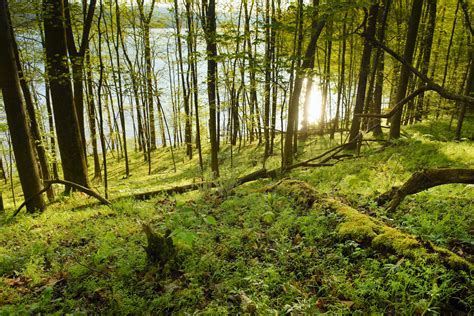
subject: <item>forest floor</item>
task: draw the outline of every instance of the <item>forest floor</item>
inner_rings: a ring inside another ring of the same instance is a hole
[[[303,182],[291,182],[301,188],[290,194],[278,188],[279,179],[258,180],[231,189],[236,178],[262,168],[262,146],[243,144],[240,149],[223,143],[220,154],[222,179],[216,189],[207,188],[174,196],[158,196],[146,201],[138,201],[127,198],[130,194],[201,181],[197,155],[189,162],[182,147],[174,150],[177,172],[174,171],[169,148],[159,149],[153,154],[152,175],[147,175],[148,167],[141,154],[131,153],[131,178],[123,178],[124,162],[110,156],[109,175],[110,199],[114,201],[112,208],[96,205],[94,200],[78,192],[68,197],[59,196],[44,213],[32,215],[23,211],[13,220],[14,205],[8,186],[2,187],[7,210],[0,218],[0,314],[60,313],[177,314],[275,314],[362,313],[375,312],[405,314],[456,312],[474,313],[474,270],[456,268],[434,259],[426,249],[405,251],[402,244],[391,243],[392,247],[376,247],[367,240],[367,226],[372,229],[407,234],[404,238],[418,245],[428,244],[447,248],[473,265],[474,258],[474,186],[457,184],[439,186],[406,198],[396,211],[390,212],[376,204],[376,198],[382,193],[406,181],[412,173],[425,168],[474,168],[474,148],[472,139],[454,143],[447,122],[428,122],[404,128],[404,137],[382,150],[376,142],[364,145],[360,157],[342,161],[333,166],[298,168],[285,176]],[[177,254],[161,269],[147,262],[147,239],[142,227],[146,223],[159,235],[170,229]],[[300,144],[300,160],[311,158],[339,144],[326,138],[312,136]],[[270,169],[279,165],[279,153],[268,160],[266,167]],[[344,212],[331,211],[330,200],[345,206]],[[16,206],[22,202],[18,182],[15,178]],[[473,118],[463,127],[467,131],[474,131]],[[102,193],[102,184],[95,182],[96,189]],[[318,195],[308,204],[308,195]],[[206,148],[204,154],[206,166],[208,154]],[[278,142],[274,152],[281,150]]]

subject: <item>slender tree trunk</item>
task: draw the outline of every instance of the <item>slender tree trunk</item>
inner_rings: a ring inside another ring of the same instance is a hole
[[[144,8],[144,0],[137,0],[139,8],[140,14],[140,20],[143,33],[144,49],[144,55],[146,67],[146,80],[148,113],[149,147],[152,150],[156,149],[156,138],[155,117],[153,101],[153,95],[154,91],[153,82],[152,57],[151,54],[150,31],[150,23],[151,19],[154,9],[155,4],[155,0],[151,0],[151,7],[148,13],[145,15]]]
[[[271,44],[272,40],[271,37],[270,0],[265,0],[265,45],[264,68],[265,77],[264,86],[264,111],[263,109],[264,119],[263,123],[264,125],[264,137],[265,143],[264,160],[268,159],[270,152],[270,113],[271,91],[271,85],[272,71],[271,67],[272,53],[273,53]]]
[[[181,33],[181,22],[179,18],[178,0],[174,0],[174,14],[176,30],[177,39],[178,59],[179,72],[181,81],[181,87],[183,95],[183,100],[185,119],[185,134],[186,152],[189,158],[192,159],[192,129],[191,122],[192,118],[190,114],[190,104],[189,100],[190,98],[190,94],[186,86],[186,83],[184,75],[185,74],[184,69],[183,63]]]
[[[311,38],[306,50],[301,68],[297,72],[295,81],[289,104],[288,111],[287,127],[285,137],[285,141],[282,165],[284,167],[291,165],[293,161],[294,145],[294,133],[297,126],[297,116],[299,104],[299,100],[304,79],[306,77],[305,72],[310,68],[311,62],[314,58],[315,54],[317,41],[322,31],[325,24],[325,20],[317,21],[315,13],[313,17]],[[313,4],[316,9],[319,4],[319,1],[313,0]]]
[[[252,10],[254,3],[252,0],[250,11],[248,8],[248,1],[244,0],[245,27],[245,34],[247,50],[247,55],[249,66],[249,76],[250,86],[249,90],[250,98],[249,106],[250,114],[250,142],[253,142],[255,135],[255,129],[260,144],[261,140],[261,131],[260,120],[258,112],[257,84],[256,75],[256,63],[253,52],[252,37],[251,39],[250,24]]]
[[[208,91],[209,113],[209,128],[211,147],[211,169],[215,177],[219,177],[218,152],[217,118],[216,107],[216,84],[217,64],[216,59],[217,55],[216,34],[216,23],[215,0],[203,0],[202,5],[202,12],[203,26],[205,33],[205,37],[207,46],[206,50],[207,54],[207,79]]]
[[[474,96],[474,50],[471,49],[470,54],[470,64],[469,73],[466,82],[465,90],[464,94],[468,96]],[[461,103],[456,130],[455,135],[455,139],[460,141],[461,137],[461,133],[462,127],[467,109],[467,105],[465,102]]]
[[[381,48],[377,48],[374,64],[376,68],[375,79],[373,94],[370,109],[371,112],[377,114],[381,114],[382,106],[383,93],[384,75],[384,52]],[[387,23],[388,15],[393,0],[385,0],[384,3],[383,12],[377,33],[377,39],[383,43],[385,39],[385,32]],[[373,129],[373,134],[375,137],[379,137],[383,135],[380,118],[375,118],[373,119],[369,119],[369,129]]]
[[[429,13],[428,23],[426,27],[425,35],[423,41],[423,53],[421,67],[421,74],[428,75],[429,68],[434,34],[435,28],[436,18],[437,0],[428,0],[428,9]],[[424,91],[418,97],[415,113],[414,117],[415,121],[421,121],[423,116]],[[418,86],[421,87],[421,85]]]
[[[104,68],[102,56],[102,43],[101,20],[103,15],[103,11],[102,0],[98,0],[100,1],[100,10],[98,19],[97,23],[98,31],[98,44],[99,66],[99,70],[98,93],[99,122],[100,137],[102,153],[102,158],[104,177],[104,188],[105,198],[108,199],[108,183],[107,160],[107,152],[105,136],[104,129],[104,124],[102,104],[102,99],[101,97],[102,93],[103,77]]]
[[[326,51],[324,73],[323,87],[322,94],[322,100],[320,118],[319,122],[320,134],[322,135],[324,134],[325,126],[327,118],[328,106],[330,111],[331,103],[327,101],[330,97],[329,89],[330,87],[331,65],[332,43],[332,38],[331,38],[333,30],[332,25],[332,21],[326,29],[326,35],[328,38],[326,41],[326,47],[327,45]]]
[[[337,95],[336,107],[336,111],[333,124],[331,128],[330,139],[334,139],[334,135],[339,125],[340,118],[341,114],[341,109],[343,100],[345,84],[345,71],[346,39],[346,28],[347,30],[346,22],[344,22],[342,32],[342,45],[338,46],[340,47],[339,58],[338,57],[339,63],[339,78],[337,90],[338,90]],[[347,14],[345,14],[344,21],[346,20]]]
[[[93,150],[94,172],[94,179],[101,180],[101,170],[99,157],[98,152],[97,139],[96,116],[96,112],[94,98],[94,92],[92,76],[92,68],[90,58],[90,51],[87,51],[85,58],[86,60],[86,76],[88,95],[87,101],[88,117],[92,149]]]
[[[13,46],[21,89],[22,90],[26,108],[32,140],[35,147],[40,166],[40,175],[43,180],[49,179],[51,178],[48,161],[41,131],[36,115],[32,97],[20,60],[17,43],[13,39]],[[49,201],[54,200],[54,193],[52,188],[50,188],[46,191]],[[11,28],[11,38],[14,39],[13,31]]]
[[[42,210],[46,207],[42,196],[37,194],[42,188],[38,167],[35,159],[34,148],[31,142],[31,137],[29,128],[27,123],[25,110],[23,103],[14,48],[14,43],[15,39],[12,36],[12,29],[8,19],[9,14],[7,0],[0,0],[0,43],[3,43],[0,47],[0,83],[9,128],[19,176],[23,192],[26,200],[33,198],[27,205],[27,210],[31,212],[38,210]]]
[[[203,170],[203,164],[201,142],[200,130],[199,107],[198,89],[197,70],[196,51],[195,47],[196,30],[194,21],[192,17],[192,0],[186,0],[186,12],[188,31],[187,41],[188,51],[188,64],[190,64],[191,78],[193,98],[193,101],[195,109],[196,140],[196,146],[198,150],[200,169],[202,173]]]
[[[412,63],[418,31],[419,22],[421,15],[423,0],[413,0],[412,8],[408,26],[404,55],[404,59],[410,64]],[[410,70],[405,66],[403,66],[400,73],[400,77],[398,85],[397,92],[394,104],[396,104],[405,98],[409,79],[410,77]],[[396,139],[400,137],[400,129],[403,107],[402,107],[391,117],[390,136],[391,139]]]
[[[372,50],[372,43],[367,39],[365,39],[363,52],[361,60],[359,77],[357,89],[356,101],[354,109],[352,122],[349,137],[349,141],[350,145],[347,146],[348,149],[355,149],[358,143],[352,141],[359,135],[361,120],[357,114],[359,114],[363,112],[365,102],[367,83],[367,79],[369,74],[370,62]],[[369,16],[366,34],[370,38],[374,38],[376,31],[376,26],[378,10],[378,4],[373,4],[369,10]]]
[[[125,112],[124,108],[122,82],[121,62],[119,50],[119,44],[123,39],[121,29],[121,15],[118,0],[115,0],[116,20],[117,28],[116,39],[114,43],[115,54],[117,65],[118,87],[118,97],[119,113],[122,132],[123,147],[123,151],[125,160],[125,177],[128,178],[130,174],[129,162],[127,146],[126,124],[125,121]]]
[[[79,45],[79,49],[77,49],[74,41],[74,37],[72,29],[72,23],[70,15],[68,0],[64,0],[64,8],[66,40],[71,64],[74,96],[74,102],[83,149],[85,158],[87,156],[85,130],[83,90],[84,76],[84,58],[86,50],[88,46],[90,30],[91,30],[96,3],[96,0],[91,0],[87,10],[86,1],[83,2],[83,15],[84,17],[81,43]]]

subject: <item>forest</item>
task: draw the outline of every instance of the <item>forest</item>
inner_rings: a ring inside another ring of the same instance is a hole
[[[467,0],[95,0],[0,0],[0,315],[35,314],[144,314],[148,315],[389,314],[412,315],[439,314],[471,315],[474,311],[474,8]]]

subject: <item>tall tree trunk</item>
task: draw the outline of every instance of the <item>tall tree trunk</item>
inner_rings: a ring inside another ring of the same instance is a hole
[[[42,188],[38,167],[35,159],[34,148],[31,141],[30,131],[27,123],[25,110],[23,104],[14,48],[15,44],[9,19],[8,5],[6,0],[0,0],[0,44],[0,69],[0,87],[2,92],[8,124],[10,132],[18,172],[25,199],[33,198],[27,205],[27,210],[31,212],[38,210],[42,210],[46,207],[42,196],[37,194]]]
[[[250,29],[250,23],[252,11],[248,9],[248,0],[243,0],[244,5],[245,25],[244,27],[245,31],[245,35],[247,51],[247,55],[249,66],[249,76],[250,86],[249,90],[250,98],[249,104],[250,118],[250,142],[253,142],[255,137],[255,130],[260,142],[261,140],[260,119],[258,115],[257,85],[256,76],[256,63],[253,52],[253,48]],[[251,9],[252,9],[254,4],[252,0]]]
[[[116,20],[116,24],[117,29],[116,34],[116,39],[114,43],[115,55],[117,66],[118,97],[119,113],[120,120],[122,132],[123,147],[123,151],[125,160],[125,177],[128,178],[130,174],[128,153],[127,146],[127,140],[126,129],[125,114],[123,97],[122,80],[122,68],[120,56],[120,43],[123,39],[121,29],[121,14],[119,5],[118,0],[115,0]]]
[[[270,152],[270,113],[271,91],[271,85],[272,73],[271,64],[272,56],[273,50],[272,52],[271,37],[270,0],[265,0],[265,42],[264,71],[265,75],[264,86],[264,108],[263,112],[264,120],[263,122],[264,126],[264,136],[265,144],[264,159],[268,159]]]
[[[365,102],[367,83],[367,79],[369,74],[370,62],[372,50],[372,45],[369,39],[365,39],[364,43],[364,47],[361,59],[360,69],[357,90],[356,101],[354,109],[352,122],[349,137],[349,142],[348,149],[355,149],[357,143],[352,141],[359,135],[361,119],[357,114],[361,114],[363,111]],[[368,38],[374,38],[376,31],[376,26],[378,11],[378,4],[375,4],[370,7],[368,23],[365,33]]]
[[[332,21],[326,29],[326,34],[327,38],[326,43],[326,50],[323,85],[321,110],[319,123],[320,127],[319,126],[321,135],[324,134],[325,126],[327,118],[327,112],[329,106],[329,113],[331,110],[331,103],[327,101],[330,100],[330,95],[329,91],[330,87],[331,65],[332,41],[332,38],[331,38],[333,30],[332,25]]]
[[[374,64],[376,73],[375,74],[375,80],[373,93],[372,100],[370,108],[370,112],[377,114],[381,114],[383,93],[384,75],[384,52],[381,48],[377,48]],[[383,14],[381,18],[377,32],[377,40],[383,43],[385,40],[385,32],[387,23],[388,15],[393,0],[385,0],[383,3]],[[376,137],[382,136],[383,134],[381,126],[381,122],[380,118],[369,119],[369,129],[373,129],[373,135]]]
[[[135,108],[137,119],[138,148],[138,150],[146,152],[146,143],[147,143],[144,130],[145,130],[142,115],[141,109],[142,105],[140,101],[139,92],[139,84],[137,78],[137,73],[134,66],[133,62],[131,60],[127,51],[126,44],[121,27],[118,31],[120,35],[121,39],[120,44],[121,42],[122,51],[125,58],[126,63],[128,66],[128,71],[130,78],[132,87],[133,95],[133,99],[135,102]],[[133,113],[133,108],[131,110]]]
[[[343,100],[345,85],[345,69],[346,43],[346,32],[347,28],[345,20],[346,20],[347,14],[345,14],[343,25],[342,34],[342,45],[340,45],[339,58],[338,57],[339,63],[339,70],[338,72],[339,74],[337,91],[336,111],[333,124],[331,128],[330,139],[334,139],[334,135],[339,125],[340,118],[341,114],[341,109]]]
[[[424,38],[423,43],[423,54],[421,68],[421,74],[427,75],[428,73],[430,62],[434,32],[435,30],[436,18],[437,0],[429,0],[428,3],[429,19],[427,24]],[[424,92],[418,96],[415,114],[415,121],[421,121],[423,116],[423,112]]]
[[[446,83],[447,76],[450,63],[450,57],[453,58],[450,55],[451,50],[453,45],[454,36],[457,22],[457,16],[459,9],[460,5],[460,1],[458,0],[457,3],[454,16],[449,42],[445,59],[444,72],[441,86],[444,88]],[[438,119],[441,111],[442,106],[445,102],[445,100],[443,99],[438,102],[437,101],[436,114],[436,119]]]
[[[144,49],[144,55],[146,67],[146,81],[147,95],[146,93],[148,109],[147,113],[148,117],[148,131],[149,135],[148,139],[149,145],[149,149],[152,150],[156,149],[156,136],[155,117],[153,101],[153,95],[154,91],[153,82],[152,57],[151,54],[150,31],[150,23],[151,19],[154,9],[155,4],[155,0],[151,0],[151,7],[148,13],[145,15],[144,8],[144,0],[137,0],[139,8],[140,14],[140,21],[143,33]]]
[[[79,44],[79,49],[77,49],[74,39],[74,35],[72,29],[72,21],[70,15],[69,5],[68,0],[64,0],[64,10],[67,46],[71,64],[73,82],[74,100],[75,107],[84,154],[87,157],[85,132],[84,107],[83,88],[84,80],[84,59],[89,40],[89,36],[92,25],[94,13],[95,12],[96,0],[91,0],[87,10],[86,1],[83,1],[83,14],[84,18],[81,38],[81,42]]]
[[[94,170],[94,179],[101,179],[101,170],[97,144],[96,112],[94,98],[94,91],[92,77],[92,68],[90,58],[90,51],[88,50],[85,57],[86,63],[86,72],[87,92],[88,90],[87,99],[88,119],[90,131],[91,143],[93,152]]]
[[[468,96],[474,96],[474,51],[471,47],[470,56],[470,62],[469,73],[466,82],[465,90],[464,94]],[[456,140],[460,140],[461,136],[461,132],[463,123],[467,109],[467,105],[464,101],[460,106],[460,110],[459,112],[457,125],[455,134],[455,138]]]
[[[209,130],[211,146],[211,167],[214,177],[219,177],[218,152],[217,118],[216,107],[216,84],[217,64],[216,60],[217,56],[216,33],[216,23],[215,0],[203,0],[202,5],[202,12],[203,26],[205,33],[205,38],[207,46],[206,50],[207,54],[207,79],[208,91],[209,113]]]
[[[403,58],[410,64],[412,63],[418,31],[419,23],[421,15],[423,3],[423,0],[413,0],[410,18],[409,19],[406,41]],[[393,104],[396,104],[405,98],[407,88],[410,76],[410,71],[406,66],[402,66],[396,97]],[[400,107],[391,118],[390,135],[390,139],[396,139],[400,137],[400,129],[403,107]]]
[[[201,142],[200,130],[199,109],[198,87],[197,72],[197,62],[195,57],[196,53],[195,46],[196,40],[196,32],[195,23],[193,19],[192,11],[192,7],[193,3],[192,0],[186,0],[186,12],[188,31],[187,41],[188,51],[188,64],[190,65],[193,100],[195,110],[196,140],[196,146],[198,150],[199,161],[201,173],[203,170],[203,164]]]
[[[66,34],[64,24],[64,6],[62,0],[43,0],[43,7],[46,56],[48,78],[50,83],[52,101],[59,148],[62,163],[64,178],[69,181],[74,182],[83,186],[89,187],[86,161],[82,141],[74,100],[67,57]],[[65,192],[69,192],[71,188],[67,186]]]
[[[306,76],[305,71],[309,70],[315,55],[317,41],[322,31],[326,21],[325,20],[317,21],[316,14],[314,12],[312,25],[311,38],[306,50],[301,69],[298,68],[295,81],[288,108],[288,115],[283,157],[282,168],[291,165],[293,161],[294,145],[294,133],[297,126],[297,116],[299,105],[299,101],[303,83]],[[319,0],[313,0],[314,9],[316,10],[319,4]]]
[[[99,115],[99,124],[100,138],[102,153],[102,159],[104,176],[103,178],[104,182],[104,186],[105,198],[108,199],[108,183],[107,160],[107,151],[105,135],[104,130],[104,123],[101,94],[102,92],[103,78],[104,68],[102,56],[102,43],[101,20],[103,15],[103,11],[102,0],[100,0],[100,5],[99,16],[97,21],[98,35],[98,45],[99,67],[99,77],[97,90]]]
[[[20,83],[21,90],[22,90],[28,117],[31,135],[33,138],[32,140],[35,145],[37,155],[40,165],[40,174],[42,179],[46,180],[51,178],[48,161],[41,131],[36,115],[32,97],[21,63],[17,43],[13,39],[12,43],[15,56]],[[47,191],[47,195],[50,202],[54,199],[54,193],[51,187]],[[13,28],[11,31],[11,38],[14,39]]]
[[[190,114],[190,104],[189,100],[190,98],[190,94],[187,88],[185,79],[184,72],[181,35],[181,22],[179,18],[178,0],[174,0],[174,14],[176,30],[177,39],[178,59],[179,72],[181,81],[181,87],[183,95],[183,102],[185,114],[185,134],[186,152],[189,158],[192,159],[192,129],[191,122],[192,118]]]

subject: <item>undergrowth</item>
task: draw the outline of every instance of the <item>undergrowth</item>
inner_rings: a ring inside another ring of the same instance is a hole
[[[245,146],[239,151],[235,146],[230,166],[230,147],[223,147],[223,179],[217,190],[206,189],[175,196],[160,196],[148,201],[137,201],[127,198],[115,200],[112,209],[104,206],[83,207],[92,201],[77,192],[71,197],[61,197],[43,213],[35,215],[21,213],[13,220],[8,220],[14,209],[11,196],[5,196],[9,210],[1,217],[0,238],[0,314],[65,313],[170,314],[269,314],[280,313],[311,314],[326,313],[349,314],[386,313],[397,314],[472,313],[474,306],[474,279],[471,271],[454,271],[439,262],[417,260],[371,247],[357,238],[343,238],[336,228],[344,219],[318,202],[310,209],[298,202],[298,197],[290,198],[276,191],[265,191],[260,188],[276,183],[271,180],[261,180],[230,190],[232,179],[262,167],[261,147]],[[296,169],[288,176],[308,182],[319,194],[332,197],[399,230],[449,249],[473,263],[474,191],[473,186],[459,185],[440,186],[407,198],[393,214],[374,203],[378,195],[406,181],[413,172],[430,167],[474,167],[474,147],[470,141],[455,143],[440,131],[430,131],[430,124],[408,128],[407,136],[381,151],[379,146],[365,147],[362,157],[343,161],[331,167]],[[130,179],[122,179],[122,160],[111,165],[111,197],[127,196],[132,192],[190,183],[201,179],[196,160],[186,161],[182,147],[174,150],[178,161],[178,173],[173,173],[168,149],[158,150],[154,159],[155,172],[145,177],[146,164],[139,153],[133,156]],[[141,223],[149,224],[155,232],[164,233],[168,228],[178,250],[170,271],[158,271],[148,264],[144,247],[147,242]],[[327,139],[310,138],[301,144],[299,159],[310,158],[336,144]],[[266,168],[277,166],[279,158],[276,154],[267,163]]]

